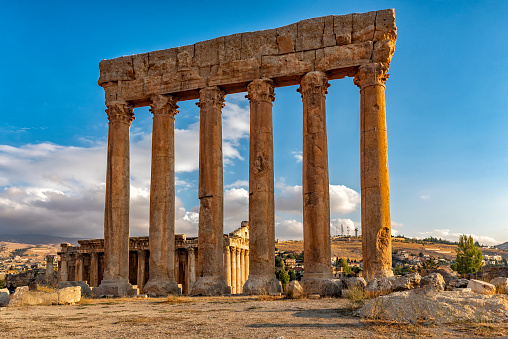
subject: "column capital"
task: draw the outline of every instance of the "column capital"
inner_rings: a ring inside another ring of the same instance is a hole
[[[379,85],[384,86],[387,79],[389,75],[387,72],[388,68],[385,64],[379,63],[371,63],[359,66],[358,71],[354,78],[354,82],[361,90],[365,88],[370,86]]]
[[[150,112],[155,115],[170,115],[174,117],[178,112],[179,114],[178,107],[177,103],[178,101],[176,96],[168,95],[156,95],[151,98]]]
[[[96,252],[91,252],[90,254],[92,259],[98,258],[98,253]]]
[[[227,246],[224,248],[224,252],[226,253],[230,253],[231,251],[229,246]]]
[[[115,101],[107,103],[107,107],[106,111],[108,118],[110,122],[118,121],[123,123],[130,124],[135,119],[133,111],[133,105],[125,101]]]
[[[331,85],[328,83],[328,79],[325,73],[318,71],[314,71],[306,74],[301,78],[300,86],[296,91],[300,93],[303,99],[305,95],[314,94],[321,94],[324,98],[328,92],[327,88]]]
[[[247,87],[248,93],[245,97],[249,99],[249,101],[254,102],[267,102],[272,103],[275,99],[274,86],[274,82],[270,79],[265,78],[263,79],[256,79],[249,83]]]
[[[187,252],[190,253],[194,253],[195,251],[196,250],[192,247],[188,247],[190,248],[187,248]]]
[[[196,104],[199,108],[219,106],[221,108],[225,106],[224,102],[226,93],[225,91],[218,87],[206,87],[199,91],[200,96],[199,100]]]

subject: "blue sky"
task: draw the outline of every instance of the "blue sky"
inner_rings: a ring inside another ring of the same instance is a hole
[[[3,3],[0,15],[2,81],[0,88],[0,233],[40,233],[87,238],[102,237],[107,126],[103,89],[97,85],[99,60],[185,45],[225,35],[278,27],[312,17],[395,8],[398,37],[386,87],[392,225],[394,233],[417,237],[434,236],[457,240],[460,233],[473,234],[481,243],[496,244],[508,241],[508,75],[506,27],[508,1],[293,1],[221,2],[113,1],[103,2],[28,1]],[[360,225],[359,126],[359,93],[351,78],[332,81],[327,98],[327,114],[330,174],[332,234],[342,224],[352,230]],[[302,238],[301,195],[302,104],[295,87],[277,88],[273,111],[277,217],[276,236],[281,239]],[[223,114],[224,138],[225,231],[230,231],[247,219],[248,143],[248,103],[242,94],[228,96]],[[197,144],[199,111],[192,101],[180,103],[180,113],[176,116],[177,232],[197,235]],[[151,118],[147,108],[138,108],[131,130],[131,235],[147,235]]]

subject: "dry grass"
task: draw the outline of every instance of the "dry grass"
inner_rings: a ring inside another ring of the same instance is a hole
[[[169,304],[176,304],[189,303],[193,300],[191,298],[187,297],[177,296],[173,295],[169,295],[165,300],[160,303]]]
[[[51,293],[56,291],[58,289],[49,286],[43,285],[38,284],[37,286],[37,290],[41,292],[47,293]]]
[[[272,295],[266,294],[262,294],[257,297],[258,302],[259,301],[274,301],[283,299],[283,297],[279,295]]]

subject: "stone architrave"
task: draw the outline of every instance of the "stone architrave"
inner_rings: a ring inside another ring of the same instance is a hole
[[[144,291],[145,282],[146,278],[146,268],[145,270],[146,262],[146,251],[144,250],[137,250],[137,286],[140,291]]]
[[[272,109],[274,98],[274,82],[269,79],[258,79],[251,82],[247,87],[248,93],[247,97],[250,102],[250,142],[249,165],[249,247],[250,251],[249,266],[251,271],[243,289],[245,294],[276,294],[281,292],[281,285],[275,276],[275,262],[274,258],[275,246],[274,190],[273,134],[272,119]]]
[[[386,66],[378,62],[360,66],[353,82],[360,88],[361,134],[360,142],[361,150],[361,213],[362,235],[362,248],[364,276],[367,280],[374,278],[389,277],[393,275],[392,267],[391,231],[387,142],[385,95],[385,82],[388,76]]]
[[[90,277],[89,286],[94,287],[96,287],[99,283],[98,278],[99,280],[99,274],[98,253],[93,251],[90,255]]]
[[[174,132],[175,116],[178,112],[177,98],[173,96],[158,95],[152,98],[151,111],[153,115],[151,183],[150,190],[150,207],[149,240],[150,251],[149,264],[150,268],[149,279],[143,289],[145,293],[155,296],[162,296],[170,294],[180,294],[181,290],[175,281],[174,272],[175,238],[175,208],[174,145]]]
[[[196,295],[216,295],[229,294],[230,290],[225,281],[223,271],[223,175],[222,152],[222,109],[224,105],[225,92],[217,87],[205,87],[199,91],[200,95],[198,105],[200,109],[199,184],[199,196],[200,202],[198,244],[198,278],[193,287],[191,294]]]
[[[99,286],[93,289],[93,294],[97,296],[104,295],[124,296],[137,294],[128,281],[129,273],[129,216],[130,194],[130,124],[134,120],[133,105],[125,101],[118,100],[116,101],[106,101],[106,111],[109,121],[107,163],[105,208],[104,233],[104,276]]]
[[[334,295],[339,294],[339,287],[333,280],[331,265],[330,220],[327,138],[326,125],[326,109],[325,105],[327,90],[329,86],[327,76],[322,72],[317,71],[306,74],[302,79],[298,91],[301,93],[303,104],[303,215],[305,266],[305,272],[301,283],[307,294]]]

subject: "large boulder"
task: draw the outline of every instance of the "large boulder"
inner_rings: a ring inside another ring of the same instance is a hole
[[[343,280],[343,281],[345,284],[347,289],[352,289],[357,288],[364,289],[367,285],[367,283],[363,277],[350,277]]]
[[[13,295],[13,299],[17,298],[23,294],[29,292],[29,287],[27,286],[19,286],[21,287],[17,287]]]
[[[391,293],[392,289],[393,282],[395,281],[395,277],[387,277],[383,278],[375,278],[369,281],[364,289],[364,290],[366,294],[371,296],[384,295],[390,293]]]
[[[10,301],[10,294],[9,290],[5,288],[6,289],[0,289],[0,307],[7,307]]]
[[[481,294],[489,295],[494,294],[496,293],[496,289],[495,285],[483,281],[471,279],[468,284],[467,288],[469,288],[474,292]]]
[[[91,297],[92,295],[92,290],[89,286],[86,281],[63,281],[58,284],[58,289],[61,289],[69,287],[74,287],[78,286],[81,287],[81,295],[85,297]]]
[[[508,278],[504,277],[496,277],[490,281],[491,284],[495,286],[498,293],[504,294],[508,293]]]
[[[508,298],[503,295],[482,295],[465,291],[455,291],[433,292],[420,289],[413,290],[393,293],[385,296],[381,296],[370,300],[359,310],[359,314],[365,318],[386,320],[414,324],[421,320],[432,321],[438,323],[471,322],[508,322]]]
[[[58,296],[58,304],[62,305],[67,304],[73,304],[79,302],[81,299],[81,291],[82,291],[80,286],[72,286],[74,287],[69,287],[61,289],[60,289],[56,292]]]
[[[454,271],[448,267],[444,266],[442,266],[436,269],[422,269],[420,272],[421,277],[424,277],[435,273],[439,273],[443,278],[446,284],[447,284],[451,281],[458,279],[458,273]]]
[[[304,296],[305,295],[303,287],[300,284],[297,280],[292,280],[294,281],[290,281],[287,287],[287,296],[291,298],[300,298]]]
[[[419,287],[421,279],[421,276],[417,273],[412,273],[400,277],[394,280],[392,287],[393,292],[394,291],[402,291],[417,288]]]
[[[454,279],[456,280],[452,280],[448,283],[448,287],[449,285],[451,289],[458,288],[467,288],[469,281],[468,279]]]
[[[420,283],[420,287],[422,288],[431,289],[435,291],[444,291],[446,285],[442,275],[438,273],[432,273],[430,274],[425,276],[421,278]]]

